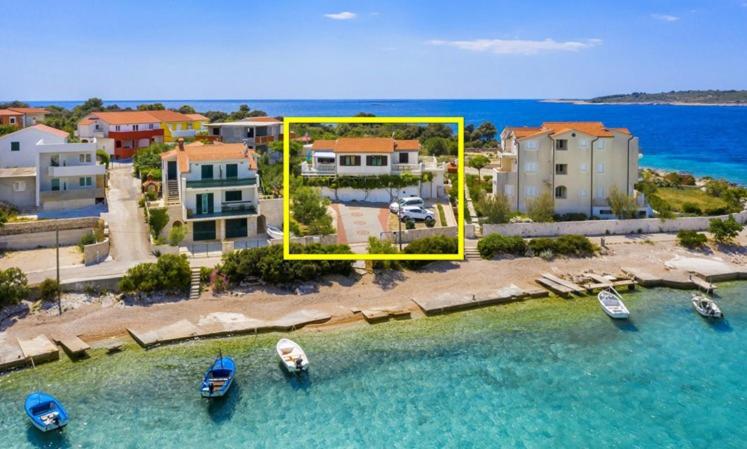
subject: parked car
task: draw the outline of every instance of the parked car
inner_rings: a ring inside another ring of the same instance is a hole
[[[433,211],[427,209],[422,206],[403,206],[399,212],[398,216],[401,221],[407,221],[409,220],[418,221],[435,222],[435,215]]]
[[[408,197],[404,197],[395,202],[392,202],[389,207],[390,212],[397,214],[400,208],[404,206],[424,206],[424,201],[421,197],[415,196],[410,196]]]

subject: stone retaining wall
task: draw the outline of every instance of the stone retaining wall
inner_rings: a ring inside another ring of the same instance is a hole
[[[107,238],[100,242],[95,243],[84,246],[84,262],[86,266],[95,264],[100,263],[107,259],[109,255],[110,249],[110,242],[109,238]]]
[[[402,243],[408,243],[417,239],[441,235],[452,237],[458,237],[458,226],[451,226],[449,227],[438,227],[417,229],[405,230],[402,231]],[[395,242],[399,242],[398,235],[398,231],[393,231],[391,232],[383,232],[379,235],[381,240],[389,240]]]
[[[0,228],[0,236],[47,232],[52,231],[53,233],[56,229],[63,230],[84,229],[90,230],[99,222],[99,217],[85,217],[83,218],[56,219],[22,222],[17,222],[7,223]]]
[[[702,231],[708,229],[710,220],[715,218],[722,219],[727,218],[728,214],[714,217],[684,217],[664,220],[657,218],[621,220],[598,220],[576,221],[545,223],[518,223],[496,224],[482,224],[482,231],[484,236],[496,233],[510,236],[533,237],[540,237],[576,234],[592,236],[597,235],[620,235],[636,233],[672,233],[684,230]],[[738,222],[743,223],[747,222],[747,210],[733,215]]]

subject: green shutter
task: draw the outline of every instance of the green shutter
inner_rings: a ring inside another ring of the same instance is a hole
[[[226,177],[229,178],[237,178],[238,176],[238,165],[236,164],[227,164],[226,167]]]
[[[16,141],[12,141],[14,142],[11,142],[11,151],[20,151],[20,142]]]

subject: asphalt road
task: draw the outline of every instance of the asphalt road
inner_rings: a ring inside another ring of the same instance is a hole
[[[117,163],[110,171],[110,178],[107,196],[109,212],[104,216],[109,224],[111,243],[111,256],[115,261],[124,263],[133,262],[141,262],[155,259],[151,252],[147,226],[144,221],[143,211],[138,207],[139,191],[138,180],[132,176],[132,165]]]

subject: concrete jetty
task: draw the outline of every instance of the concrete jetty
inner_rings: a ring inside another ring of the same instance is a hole
[[[222,312],[215,312],[202,317],[195,323],[185,319],[177,321],[168,325],[145,329],[135,327],[127,328],[128,332],[140,346],[147,348],[159,345],[179,342],[197,338],[206,338],[277,331],[292,331],[311,324],[321,323],[331,319],[331,314],[314,310],[302,309],[285,315],[273,320],[262,320],[248,317],[240,313]]]
[[[73,335],[66,335],[62,336],[53,336],[53,340],[65,350],[68,355],[75,356],[80,356],[84,355],[86,351],[90,350],[90,345],[81,339],[77,336]]]
[[[530,292],[524,290],[512,284],[506,287],[474,293],[459,293],[445,292],[440,294],[417,297],[412,299],[424,312],[425,314],[430,315],[491,305],[530,297]],[[535,297],[539,297],[540,293],[534,289],[531,293]]]
[[[17,339],[20,348],[24,356],[27,360],[32,361],[37,364],[59,359],[59,349],[46,335],[38,335],[37,337],[30,339]]]

